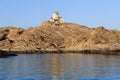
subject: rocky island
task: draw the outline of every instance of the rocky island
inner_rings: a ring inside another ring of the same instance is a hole
[[[96,53],[115,54],[119,54],[120,53],[116,53],[120,51],[120,31],[116,30],[108,30],[106,29],[102,26],[95,28],[91,28],[81,25],[73,23],[66,23],[62,17],[59,17],[58,13],[54,11],[53,16],[49,21],[45,21],[39,25],[35,27],[31,27],[27,29],[12,27],[6,27],[0,28],[0,50],[13,53],[15,52],[16,53],[51,53],[55,52],[60,53],[70,52],[87,53]]]

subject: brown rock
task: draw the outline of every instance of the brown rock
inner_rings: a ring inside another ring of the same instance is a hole
[[[114,30],[108,30],[101,26],[97,28],[89,28],[85,26],[80,25],[72,23],[61,23],[61,25],[59,26],[52,25],[49,21],[46,21],[41,24],[42,25],[37,26],[34,28],[31,27],[27,29],[23,29],[19,28],[9,27],[1,28],[0,31],[0,48],[1,50],[16,51],[36,51],[50,49],[60,49],[62,48],[66,49],[83,50],[93,50],[108,49],[119,49],[120,41],[120,31]]]

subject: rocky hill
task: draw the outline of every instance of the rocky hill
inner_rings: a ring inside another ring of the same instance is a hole
[[[80,25],[72,23],[62,23],[61,25],[57,26],[53,24],[48,21],[45,21],[40,25],[33,28],[31,27],[27,29],[18,28],[12,27],[8,27],[0,28],[0,50],[11,51],[32,51],[49,50],[55,50],[53,49],[60,50],[119,50],[120,48],[120,31],[114,30],[108,30],[101,26],[97,28],[89,28],[85,26]]]

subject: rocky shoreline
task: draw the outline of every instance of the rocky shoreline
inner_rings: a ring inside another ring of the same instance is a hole
[[[17,56],[19,54],[52,54],[56,53],[60,54],[65,53],[72,53],[85,54],[98,54],[111,55],[120,55],[120,50],[60,50],[54,49],[56,50],[46,50],[32,51],[4,51],[0,50],[0,58],[5,58],[11,56]]]
[[[56,54],[68,53],[72,53],[85,54],[98,54],[111,55],[120,55],[120,50],[119,49],[111,50],[69,50],[63,49],[65,50],[61,49],[56,49],[52,50],[46,50],[32,51],[6,51],[0,50],[0,58],[6,58],[10,56],[18,56],[18,54],[53,54],[56,53],[54,54],[58,53]]]
[[[74,23],[65,23],[67,22],[62,23],[58,26],[54,25],[52,22],[46,21],[42,23],[42,24],[35,27],[31,27],[27,29],[12,27],[6,27],[0,28],[0,54],[1,52],[0,56],[8,54],[8,55],[13,53],[16,54],[24,54],[43,53],[79,53],[90,54],[94,53],[99,54],[119,54],[120,50],[120,31],[116,30],[108,30],[106,29],[102,26],[95,28],[89,28],[85,26],[76,24]]]

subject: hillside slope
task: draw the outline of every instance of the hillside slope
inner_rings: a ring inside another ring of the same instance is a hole
[[[59,26],[52,25],[50,22],[46,21],[41,24],[42,25],[37,26],[34,28],[23,29],[19,28],[11,27],[0,28],[0,50],[13,51],[35,51],[51,49],[59,49],[76,50],[94,50],[109,49],[113,50],[114,49],[120,49],[120,31],[114,30],[108,30],[101,26],[97,28],[89,28],[85,26],[80,25],[72,23],[63,23]]]

